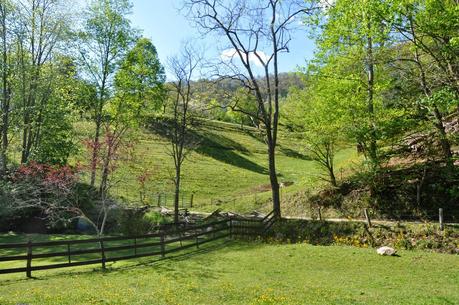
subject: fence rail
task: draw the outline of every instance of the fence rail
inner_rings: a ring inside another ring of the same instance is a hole
[[[172,231],[161,231],[157,233],[126,237],[106,237],[76,240],[71,240],[35,242],[0,244],[0,250],[7,250],[11,252],[25,251],[21,254],[14,253],[0,256],[0,262],[24,261],[26,266],[3,269],[0,268],[0,274],[19,273],[25,272],[27,277],[31,277],[33,271],[99,264],[105,269],[106,263],[130,259],[152,256],[160,256],[164,258],[167,254],[194,247],[199,248],[200,245],[228,237],[249,235],[258,236],[266,232],[267,224],[272,224],[274,218],[272,212],[264,218],[230,218],[199,225],[195,225]],[[52,258],[66,259],[66,261],[42,265],[33,264],[37,259]],[[75,249],[75,246],[83,246],[87,246],[82,249]],[[97,255],[97,257],[82,257],[85,255]],[[129,251],[129,253],[119,254],[119,251]],[[115,245],[109,245],[114,242],[122,243]],[[44,249],[49,252],[42,253]]]

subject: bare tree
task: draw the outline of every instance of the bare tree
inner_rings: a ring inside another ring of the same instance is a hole
[[[202,56],[188,44],[185,44],[180,54],[174,57],[169,60],[169,67],[175,79],[173,83],[173,88],[171,100],[172,116],[172,125],[170,129],[170,135],[171,145],[170,154],[173,158],[175,170],[174,181],[175,190],[174,197],[174,221],[177,225],[179,215],[178,211],[180,194],[182,165],[185,160],[188,153],[197,143],[195,137],[189,132],[194,122],[192,112],[190,111],[193,94],[192,85],[192,79],[197,76],[195,75],[202,62]]]
[[[230,68],[230,72],[225,75],[218,73],[222,77],[237,79],[254,94],[258,109],[257,113],[252,113],[241,108],[234,109],[258,119],[264,128],[265,135],[268,152],[270,183],[271,183],[273,207],[276,217],[281,217],[279,186],[275,162],[279,116],[279,69],[278,57],[283,52],[288,52],[288,48],[291,37],[291,32],[300,17],[314,9],[312,5],[308,7],[304,0],[240,0],[226,1],[204,0],[184,0],[184,9],[189,17],[205,34],[212,33],[226,37],[229,47],[221,55],[230,59],[225,65]],[[239,65],[233,64],[235,57]],[[258,72],[264,77],[256,77]],[[242,69],[237,68],[242,65]]]

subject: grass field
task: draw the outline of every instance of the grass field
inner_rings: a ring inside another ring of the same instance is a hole
[[[400,251],[400,257],[383,257],[376,255],[375,250],[337,246],[313,246],[306,244],[279,245],[226,241],[201,248],[198,252],[178,254],[165,260],[157,261],[147,259],[113,263],[106,272],[100,271],[100,266],[82,267],[67,270],[41,271],[34,272],[35,279],[26,279],[24,274],[0,275],[0,305],[24,304],[35,305],[56,304],[238,304],[378,304],[411,305],[459,304],[459,256],[412,251]],[[2,241],[18,238],[13,236],[3,236]]]
[[[207,211],[214,210],[218,207],[243,212],[247,212],[256,209],[263,209],[270,197],[266,147],[257,130],[250,128],[240,129],[239,125],[214,121],[206,121],[197,131],[200,138],[200,145],[192,151],[183,166],[182,192],[185,196],[184,201],[189,202],[191,193],[194,193],[195,209]],[[169,142],[164,138],[148,130],[137,133],[134,152],[132,160],[121,162],[112,179],[114,185],[111,194],[131,204],[139,203],[140,185],[137,178],[146,171],[151,175],[145,185],[147,204],[158,204],[158,193],[166,193],[167,205],[172,205],[172,197],[173,183],[171,179],[173,171],[173,162],[168,152]],[[277,165],[280,182],[292,182],[292,185],[281,190],[284,194],[296,192],[306,187],[311,188],[322,182],[319,178],[322,172],[315,162],[311,160],[305,149],[304,143],[281,131],[279,138]],[[339,178],[340,168],[347,167],[358,159],[354,148],[340,150],[336,157],[336,170]],[[92,129],[91,124],[83,122],[78,127],[80,138],[89,137]],[[78,159],[84,162],[83,152]],[[161,196],[162,205],[164,200],[164,195]],[[210,206],[211,201],[214,205]]]

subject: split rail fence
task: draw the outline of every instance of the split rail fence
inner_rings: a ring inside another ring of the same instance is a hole
[[[107,262],[113,262],[144,257],[157,256],[165,258],[167,254],[195,247],[199,249],[200,245],[228,237],[249,235],[254,237],[266,233],[275,221],[272,212],[262,219],[231,218],[169,231],[164,230],[157,233],[127,237],[103,237],[90,239],[35,242],[0,244],[0,274],[19,273],[24,272],[27,277],[32,277],[33,271],[98,264],[105,270]],[[12,263],[15,267],[2,269],[2,262]],[[55,263],[49,264],[50,261],[56,261]]]

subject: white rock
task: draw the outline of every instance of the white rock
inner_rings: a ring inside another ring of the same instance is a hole
[[[377,249],[377,253],[380,255],[387,256],[391,256],[395,254],[396,252],[396,250],[390,247],[384,246]]]

